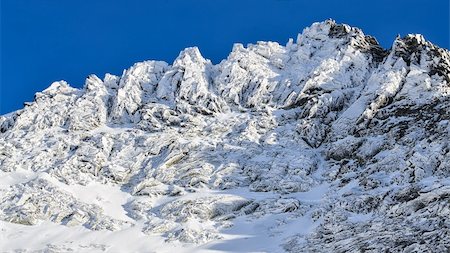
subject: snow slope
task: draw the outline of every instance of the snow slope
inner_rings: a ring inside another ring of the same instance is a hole
[[[7,252],[104,252],[382,252],[447,252],[450,248],[450,53],[417,35],[396,38],[391,49],[382,49],[373,37],[365,35],[359,29],[328,20],[304,29],[295,42],[291,38],[285,46],[270,41],[246,46],[236,44],[227,59],[216,65],[203,58],[198,48],[186,48],[172,64],[156,61],[138,62],[120,76],[107,74],[103,80],[94,75],[88,77],[82,89],[73,88],[64,81],[55,82],[21,110],[0,117],[0,250]]]

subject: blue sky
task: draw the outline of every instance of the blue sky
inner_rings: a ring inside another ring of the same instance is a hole
[[[353,0],[341,1],[259,0],[157,0],[150,1],[137,0],[1,0],[1,54],[0,115],[21,108],[24,101],[32,101],[34,93],[44,89],[56,80],[67,80],[73,87],[82,87],[86,76],[93,73],[102,78],[105,73],[121,74],[123,69],[138,61],[153,59],[163,60],[172,63],[181,49],[190,46],[198,46],[203,55],[216,63],[226,58],[235,42],[247,44],[262,40],[276,41],[285,44],[290,37],[294,38],[305,27],[314,22],[332,18],[341,23],[345,23],[362,28],[365,33],[375,36],[385,48],[389,48],[397,34],[422,33],[429,40],[442,47],[449,48],[449,0],[404,0],[390,1],[386,0],[370,1]]]

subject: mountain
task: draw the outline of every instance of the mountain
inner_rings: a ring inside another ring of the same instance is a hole
[[[329,20],[311,25],[284,46],[274,42],[259,42],[254,45],[235,44],[228,58],[215,65],[202,56],[198,48],[188,48],[181,52],[172,65],[159,61],[138,62],[119,76],[108,74],[102,79],[94,75],[88,77],[82,89],[71,88],[65,81],[55,82],[22,109],[0,118],[0,247],[6,251],[23,250],[50,252],[118,252],[209,252],[449,252],[450,246],[450,52],[427,41],[420,35],[397,37],[389,50],[383,49],[373,37],[365,35],[360,29]]]

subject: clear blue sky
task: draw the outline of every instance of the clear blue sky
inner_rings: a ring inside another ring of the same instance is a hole
[[[290,37],[294,38],[305,27],[314,22],[332,18],[341,23],[345,23],[362,28],[366,34],[374,35],[385,48],[389,48],[397,34],[422,33],[429,40],[442,47],[449,48],[449,0],[383,0],[373,1],[351,0],[343,1],[259,0],[124,0],[120,1],[110,0],[1,0],[1,56],[0,115],[21,108],[24,101],[32,101],[35,92],[43,90],[55,80],[67,80],[72,86],[82,87],[86,76],[93,73],[102,78],[106,72],[119,75],[134,62],[152,59],[165,60],[171,64],[181,49],[190,46],[198,46],[203,55],[216,63],[225,58],[235,42],[247,44],[262,40],[276,41],[285,44]]]

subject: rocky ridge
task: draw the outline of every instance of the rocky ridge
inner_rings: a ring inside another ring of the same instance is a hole
[[[82,89],[71,88],[65,81],[56,82],[35,96],[35,100],[16,112],[0,118],[0,177],[23,177],[0,188],[0,219],[7,222],[30,225],[45,221],[71,226],[81,225],[92,230],[122,230],[142,223],[142,233],[162,235],[168,243],[179,242],[202,244],[223,239],[223,233],[241,219],[251,222],[270,217],[278,222],[265,233],[273,235],[280,251],[295,252],[425,252],[447,252],[450,248],[450,145],[450,52],[425,40],[420,34],[397,37],[389,50],[382,49],[373,37],[365,35],[360,29],[329,21],[314,24],[284,46],[274,42],[260,42],[246,47],[236,43],[227,59],[215,65],[201,55],[198,48],[185,48],[172,65],[158,61],[138,62],[120,76],[107,74],[103,80],[94,75],[88,77]],[[110,216],[101,204],[86,203],[71,187],[87,187],[93,183],[119,188],[129,198],[120,206],[127,217]],[[302,227],[287,233],[283,226],[305,219],[312,225],[305,231]],[[303,197],[318,189],[325,189],[318,198]]]

